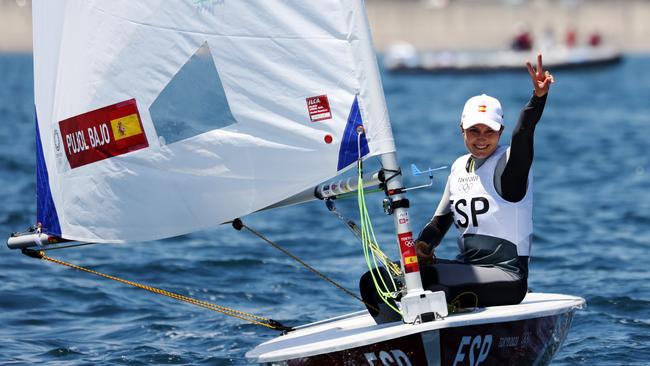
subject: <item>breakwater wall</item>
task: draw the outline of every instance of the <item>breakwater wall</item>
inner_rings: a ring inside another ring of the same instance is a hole
[[[536,46],[553,38],[558,43],[564,43],[569,28],[575,29],[577,44],[585,43],[590,34],[598,31],[604,44],[615,46],[626,52],[650,52],[650,1],[644,0],[583,1],[577,0],[551,0],[509,1],[483,0],[447,1],[443,0],[409,1],[366,0],[366,5],[376,47],[380,51],[385,50],[389,44],[399,41],[406,41],[421,49],[490,49],[507,47],[518,27],[527,27],[537,42]]]
[[[596,31],[601,34],[604,43],[615,46],[626,52],[650,52],[650,0],[438,0],[366,0],[366,7],[376,47],[380,52],[396,41],[406,41],[421,49],[490,49],[507,47],[517,27],[528,26],[536,41],[552,33],[558,43],[563,43],[568,28],[575,27],[578,43],[584,42],[590,33]],[[31,51],[31,0],[0,0],[0,51]]]

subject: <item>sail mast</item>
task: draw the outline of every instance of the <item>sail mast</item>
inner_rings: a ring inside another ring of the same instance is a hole
[[[401,267],[405,277],[405,285],[408,293],[421,291],[423,290],[411,227],[408,212],[409,202],[406,196],[403,185],[401,172],[394,152],[381,155],[381,162],[384,170],[386,190],[389,199],[391,204],[391,208],[400,256]]]
[[[423,289],[415,247],[408,212],[409,202],[406,196],[400,169],[398,165],[395,153],[388,153],[380,155],[385,177],[386,192],[390,205],[390,212],[392,212],[400,257],[400,261],[405,280],[406,293],[401,300],[401,309],[404,323],[409,323],[430,321],[448,314],[444,292],[440,291],[434,293]]]
[[[408,218],[408,201],[404,192],[402,179],[394,148],[392,152],[382,154],[380,158],[386,178],[391,178],[386,181],[386,191],[393,202],[401,202],[400,207],[395,207],[393,212],[394,223],[399,245],[402,268],[405,274],[405,283],[408,293],[422,291],[422,287],[412,234]],[[360,38],[366,37],[370,42],[361,42],[356,49],[359,59],[366,60],[366,65],[374,70],[366,70],[368,75],[380,75],[377,62],[365,9],[361,9],[365,11],[356,12],[359,22],[367,26],[359,28]],[[380,102],[384,106],[383,117],[388,121],[388,112],[385,108],[385,99],[382,85],[379,77],[366,77],[361,80],[364,85],[361,89],[366,95],[360,95],[366,99],[376,104]],[[389,127],[387,132],[392,139],[392,131]],[[405,263],[406,259],[413,263]],[[362,110],[365,105],[361,104]]]
[[[437,316],[447,316],[446,300],[443,292],[437,292],[425,291],[422,286],[416,252],[408,215],[408,201],[405,194],[401,173],[395,152],[392,131],[389,127],[386,132],[392,146],[389,152],[379,154],[385,175],[386,192],[392,207],[394,223],[400,255],[400,260],[405,278],[406,293],[401,300],[402,313],[404,322],[411,323],[417,320],[424,321],[433,319]],[[358,27],[358,37],[367,41],[361,42],[354,48],[357,57],[367,68],[359,78],[362,87],[360,94],[360,108],[363,114],[364,107],[371,107],[364,104],[363,101],[370,101],[375,109],[380,102],[383,109],[381,118],[386,121],[386,126],[390,126],[389,118],[382,85],[379,76],[379,71],[366,12],[363,4],[359,2],[360,9],[356,13],[357,21],[365,26]],[[375,114],[373,118],[378,118],[380,114]]]

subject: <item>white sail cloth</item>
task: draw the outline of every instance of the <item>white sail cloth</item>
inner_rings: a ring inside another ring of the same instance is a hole
[[[35,90],[36,113],[43,166],[39,166],[39,197],[50,202],[38,215],[45,231],[67,239],[94,242],[118,242],[164,238],[203,229],[263,208],[335,176],[352,163],[341,156],[342,144],[350,143],[350,121],[362,122],[366,132],[368,157],[395,150],[364,7],[361,0],[293,1],[267,0],[247,1],[85,0],[33,1]]]

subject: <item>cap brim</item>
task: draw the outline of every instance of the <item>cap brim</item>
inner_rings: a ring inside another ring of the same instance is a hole
[[[471,118],[466,118],[462,123],[463,130],[478,124],[482,124],[486,125],[495,131],[499,131],[503,125],[490,119],[486,117],[480,116],[474,116]]]

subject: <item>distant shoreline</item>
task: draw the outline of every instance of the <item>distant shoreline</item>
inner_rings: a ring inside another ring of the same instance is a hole
[[[477,49],[501,49],[508,48],[517,28],[527,28],[534,38],[534,49],[539,48],[543,38],[547,43],[552,35],[556,44],[564,44],[567,32],[571,27],[575,30],[577,45],[585,45],[590,34],[597,32],[601,35],[603,44],[627,53],[650,53],[650,22],[650,1],[637,0],[601,1],[578,1],[544,0],[530,1],[520,5],[504,5],[502,1],[488,0],[468,2],[455,2],[451,0],[448,7],[436,7],[431,4],[446,3],[440,0],[414,1],[378,1],[367,1],[366,6],[376,48],[381,52],[395,42],[405,41],[420,49],[442,50]],[[581,6],[569,5],[577,2]]]
[[[404,41],[412,44],[419,49],[500,49],[507,48],[517,26],[527,26],[536,41],[552,30],[556,43],[563,43],[566,31],[571,27],[575,28],[578,43],[584,43],[590,33],[597,31],[601,34],[604,44],[615,47],[626,53],[650,53],[650,21],[650,1],[636,0],[582,1],[580,6],[569,6],[570,2],[558,0],[531,1],[521,5],[504,5],[501,1],[487,0],[468,2],[458,2],[450,1],[450,5],[441,8],[433,5],[446,3],[440,0],[394,0],[366,0],[366,7],[376,48],[380,53],[395,42]],[[16,0],[0,0],[0,52],[29,53],[32,49],[31,2],[27,1],[21,8]]]
[[[0,0],[0,52],[11,53],[31,52],[32,48],[31,10],[31,0],[28,4],[26,1],[22,7],[18,5],[19,1],[13,0]]]

